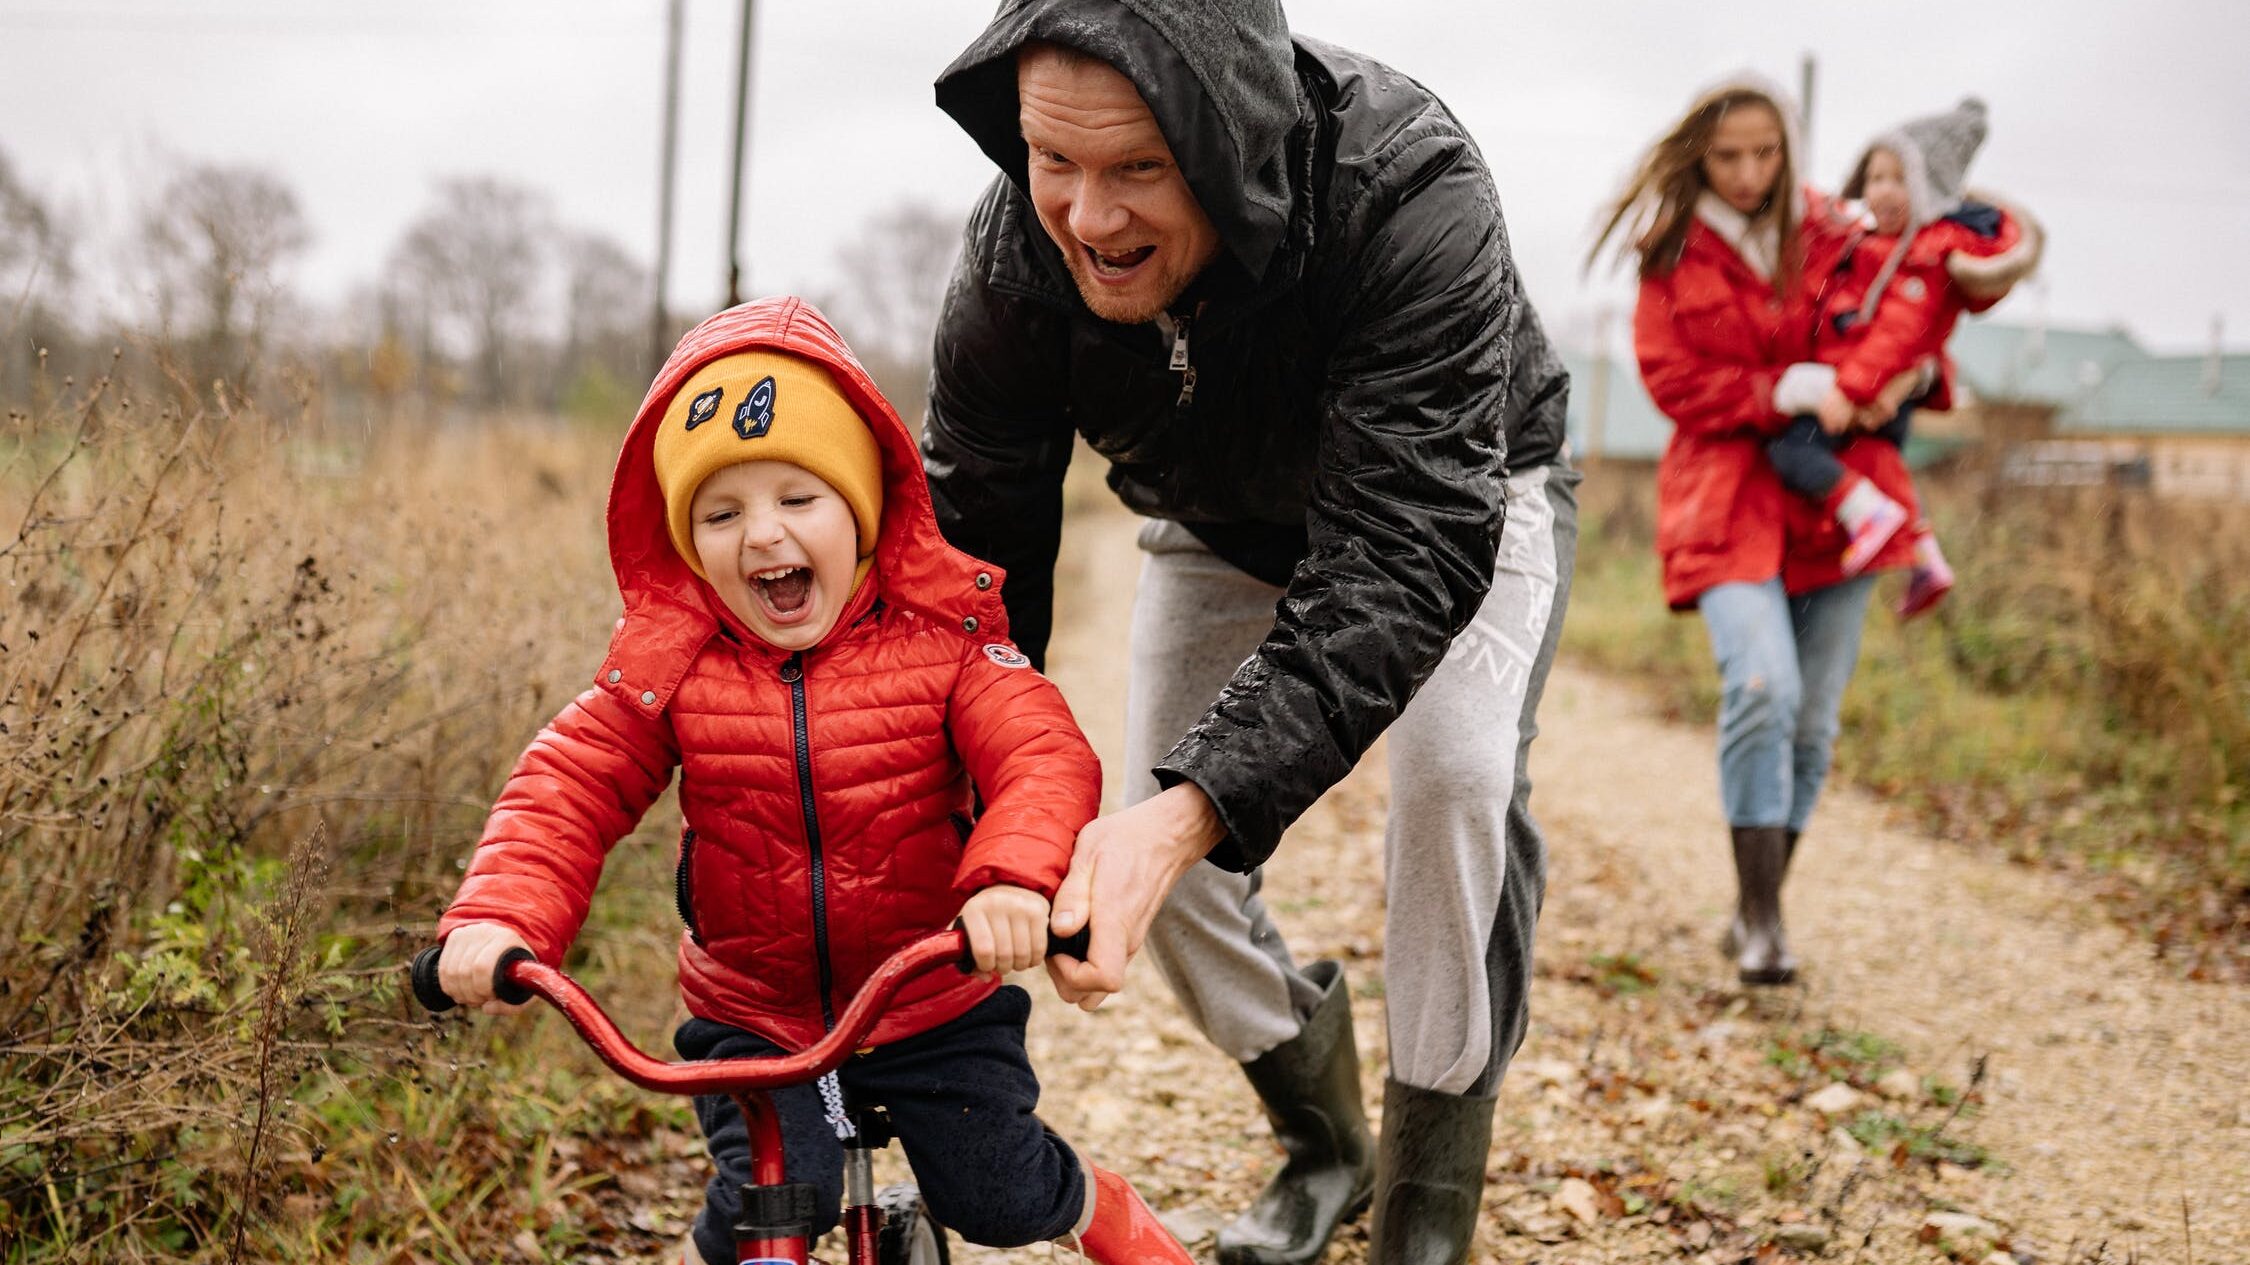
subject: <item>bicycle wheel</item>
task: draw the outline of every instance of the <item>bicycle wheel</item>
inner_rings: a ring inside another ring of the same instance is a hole
[[[928,1214],[915,1187],[897,1183],[878,1192],[877,1203],[886,1216],[878,1241],[878,1265],[949,1265],[948,1241],[944,1231]]]

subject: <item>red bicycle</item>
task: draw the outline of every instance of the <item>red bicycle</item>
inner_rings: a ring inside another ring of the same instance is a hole
[[[784,1056],[675,1063],[649,1056],[630,1042],[584,989],[558,969],[541,963],[526,949],[511,950],[494,968],[494,994],[512,1005],[540,997],[556,1008],[605,1063],[630,1082],[654,1092],[684,1096],[727,1094],[736,1100],[749,1131],[754,1179],[742,1188],[741,1212],[733,1226],[738,1265],[808,1265],[818,1195],[812,1185],[786,1181],[780,1120],[766,1092],[816,1080],[841,1066],[872,1030],[881,1012],[904,984],[941,965],[973,972],[965,934],[957,928],[927,936],[899,951],[872,974],[823,1040],[800,1052]],[[854,1137],[847,1141],[843,1225],[847,1233],[850,1265],[941,1265],[949,1259],[944,1232],[923,1211],[911,1187],[873,1188],[872,1153],[890,1142],[889,1124],[878,1108],[853,1112]],[[417,954],[412,967],[413,993],[426,1009],[439,1014],[457,1005],[438,983],[439,948],[433,945]],[[1088,935],[1083,931],[1072,937],[1051,939],[1046,956],[1085,956]]]

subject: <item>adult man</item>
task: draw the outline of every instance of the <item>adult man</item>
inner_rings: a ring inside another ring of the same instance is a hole
[[[1056,911],[1059,931],[1093,917],[1090,963],[1055,968],[1064,994],[1090,1006],[1121,986],[1126,956],[1146,942],[1187,1013],[1246,1071],[1289,1158],[1273,1183],[1219,1241],[1225,1262],[1306,1262],[1373,1196],[1375,1261],[1459,1262],[1472,1242],[1496,1086],[1524,1031],[1531,937],[1543,883],[1543,847],[1526,809],[1525,750],[1567,592],[1576,518],[1561,442],[1567,381],[1515,277],[1494,189],[1473,143],[1437,99],[1387,66],[1290,33],[1276,0],[1018,0],[938,79],[937,98],[1003,171],[973,215],[938,330],[924,451],[942,526],[957,545],[1008,568],[1007,605],[1019,644],[1036,659],[1047,642],[1063,472],[1077,431],[1111,462],[1109,485],[1149,522],[1135,614],[1128,721],[1129,808],[1087,827]],[[1380,1154],[1367,1138],[1346,987],[1334,962],[1297,968],[1258,900],[1258,872],[1281,832],[1390,728],[1386,954],[1391,1060]]]

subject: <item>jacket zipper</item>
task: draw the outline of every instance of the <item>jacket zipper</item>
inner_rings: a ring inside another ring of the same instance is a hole
[[[696,839],[695,831],[690,828],[683,831],[680,855],[675,878],[675,897],[678,913],[693,942],[699,946],[704,944],[693,911],[691,869],[692,855]]]
[[[833,974],[829,945],[826,900],[826,882],[821,835],[815,806],[803,651],[798,651],[785,661],[778,674],[790,688],[795,760],[803,824],[808,848],[813,920],[821,1009],[825,1031],[836,1026],[832,1000]]]
[[[1171,328],[1172,338],[1168,369],[1182,375],[1182,387],[1175,404],[1175,409],[1184,410],[1192,405],[1197,376],[1190,354],[1190,335],[1195,313],[1167,316],[1165,322]]]

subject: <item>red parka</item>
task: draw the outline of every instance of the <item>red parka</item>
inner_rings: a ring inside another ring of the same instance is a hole
[[[1058,691],[1008,644],[999,571],[949,547],[939,534],[916,448],[905,427],[826,320],[800,300],[771,298],[709,318],[681,341],[654,383],[624,443],[608,505],[611,556],[626,609],[595,682],[537,737],[502,790],[440,936],[468,922],[497,922],[518,931],[542,960],[556,964],[581,927],[608,848],[630,830],[679,769],[684,832],[677,867],[680,987],[693,1014],[751,1030],[793,1049],[814,1043],[876,966],[911,940],[950,925],[967,895],[1002,882],[1054,895],[1080,830],[1098,811],[1100,767]],[[753,348],[789,352],[821,362],[878,437],[884,473],[883,519],[870,576],[817,647],[789,654],[751,635],[674,551],[650,454],[673,391],[709,360]],[[942,971],[909,986],[871,1037],[878,1044],[918,1033],[963,1013],[997,987],[994,979]],[[985,811],[970,821],[977,791]]]
[[[1789,423],[1774,407],[1773,392],[1786,367],[1813,358],[1813,315],[1818,297],[1805,291],[1834,268],[1848,237],[1826,200],[1810,195],[1801,238],[1801,284],[1782,296],[1718,234],[1699,220],[1691,222],[1679,263],[1667,273],[1642,280],[1635,315],[1635,349],[1645,386],[1676,428],[1659,462],[1657,542],[1667,603],[1677,610],[1692,609],[1701,593],[1717,584],[1781,579],[1793,595],[1840,581],[1845,532],[1819,507],[1783,489],[1763,447]],[[1879,441],[1849,444],[1838,458],[1915,512],[1911,480],[1897,450]],[[1901,535],[1873,563],[1877,569],[1910,565],[1912,544]]]
[[[1867,231],[1852,231],[1845,239],[1819,309],[1813,358],[1837,368],[1837,386],[1858,405],[1870,403],[1889,380],[1931,356],[1943,367],[1937,383],[1918,406],[1938,412],[1951,408],[1951,365],[1944,351],[1962,313],[1988,310],[2002,295],[1974,296],[1955,283],[1946,266],[1951,256],[1995,257],[2016,248],[2023,236],[2017,220],[1996,208],[1997,230],[1988,237],[1953,217],[1922,226],[1906,243],[1907,254],[1888,281],[1872,316],[1864,323],[1853,321],[1893,251],[1899,248],[1898,238]]]

